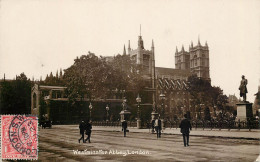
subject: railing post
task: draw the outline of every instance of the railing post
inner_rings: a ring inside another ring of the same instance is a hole
[[[240,118],[238,121],[238,129],[240,130],[241,125],[240,124]]]
[[[250,117],[247,121],[248,127],[250,132],[251,130],[251,120]]]

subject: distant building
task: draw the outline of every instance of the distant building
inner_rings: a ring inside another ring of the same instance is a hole
[[[156,103],[159,112],[161,102],[159,96],[161,94],[165,94],[166,98],[165,103],[165,116],[171,119],[175,116],[181,117],[184,113],[188,111],[192,113],[191,115],[195,117],[195,109],[191,107],[190,101],[190,97],[188,91],[188,85],[187,81],[188,77],[194,74],[198,77],[210,81],[209,66],[209,47],[206,41],[205,46],[200,45],[200,39],[197,46],[193,46],[193,43],[190,44],[189,52],[185,51],[183,46],[181,51],[179,53],[177,47],[175,54],[175,69],[173,68],[155,67],[155,47],[153,39],[150,50],[145,49],[144,44],[141,34],[138,37],[137,49],[132,49],[130,45],[130,39],[128,45],[128,53],[131,57],[139,65],[143,67],[144,73],[144,78],[148,80],[150,84],[146,90],[144,90],[148,92],[147,96],[152,93],[152,96],[145,105],[149,105],[151,106]],[[123,55],[127,54],[124,45]]]
[[[197,46],[193,46],[193,42],[191,42],[191,44],[189,47],[189,52],[185,51],[183,45],[181,51],[178,52],[178,50],[176,46],[175,59],[175,65],[176,69],[185,70],[190,70],[190,72],[194,73],[198,76],[196,77],[202,78],[208,80],[210,80],[209,69],[209,49],[206,41],[205,46],[203,46],[200,44],[200,40],[198,40],[198,44]]]
[[[197,116],[195,108],[191,106],[190,95],[188,91],[188,77],[195,74],[200,78],[205,79],[210,81],[209,58],[209,48],[206,42],[204,47],[201,45],[199,39],[197,46],[193,46],[192,42],[189,48],[189,51],[185,51],[183,46],[180,52],[176,47],[175,58],[175,68],[155,67],[155,47],[154,42],[152,39],[150,49],[145,49],[144,42],[140,33],[138,37],[137,48],[132,50],[129,39],[127,51],[124,45],[123,50],[123,55],[129,55],[136,63],[142,67],[143,71],[143,77],[146,81],[147,85],[143,93],[141,106],[142,106],[143,112],[151,112],[156,109],[160,113],[164,113],[167,119],[171,120],[174,118],[181,118],[183,114],[189,112],[192,117]],[[44,97],[48,97],[44,100],[60,100],[65,101],[66,99],[62,97],[58,98],[55,94],[63,96],[65,87],[45,86],[39,85],[35,85],[32,90],[32,113],[35,114],[39,113],[38,107],[39,105],[39,96]],[[106,61],[110,62],[114,59],[113,55],[108,57],[103,57]],[[117,98],[115,98],[110,101],[118,103],[122,101]],[[165,100],[163,101],[160,98],[161,93],[165,95]],[[161,106],[164,101],[164,112],[162,106]]]

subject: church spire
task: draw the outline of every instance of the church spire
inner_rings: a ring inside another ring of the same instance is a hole
[[[138,41],[138,48],[144,49],[143,40],[142,41],[141,30],[141,24],[140,27],[140,35]]]
[[[58,69],[56,73],[56,78],[58,78]]]
[[[126,51],[125,46],[124,44],[123,55],[126,55]]]
[[[200,41],[200,37],[198,37],[198,46],[201,46]]]
[[[128,42],[128,49],[131,49],[130,44],[130,39]]]
[[[129,55],[131,50],[130,43],[130,39],[128,42],[128,53]]]
[[[140,25],[140,37],[141,35],[141,23]]]
[[[182,53],[184,50],[184,46],[182,44]]]
[[[152,39],[152,48],[154,48],[154,43]]]

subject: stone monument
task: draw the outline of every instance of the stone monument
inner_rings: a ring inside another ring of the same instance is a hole
[[[248,93],[247,88],[247,84],[248,82],[244,75],[242,75],[242,80],[241,80],[239,88],[240,92],[240,97],[243,97],[243,101],[241,101],[235,105],[237,105],[237,116],[236,120],[239,121],[247,121],[248,119],[253,117],[252,105],[253,104],[247,101],[246,100],[246,93]]]

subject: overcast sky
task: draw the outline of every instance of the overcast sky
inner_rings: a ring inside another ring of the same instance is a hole
[[[133,50],[137,47],[137,40],[139,33],[139,27],[142,23],[142,34],[145,48],[150,50],[152,39],[154,40],[155,48],[155,56],[156,66],[174,68],[175,64],[174,55],[176,46],[181,49],[182,44],[187,51],[192,40],[196,46],[199,36],[202,45],[208,42],[210,57],[210,74],[213,86],[219,86],[223,89],[225,94],[234,94],[238,97],[239,92],[238,87],[243,73],[248,80],[248,99],[253,102],[260,78],[260,0],[194,0],[190,1],[176,0],[58,0],[0,0],[0,78],[3,78],[5,72],[6,78],[11,79],[23,72],[30,78],[39,79],[41,75],[43,78],[52,71],[55,75],[59,68],[65,69],[72,65],[74,59],[78,56],[85,54],[89,51],[93,52],[97,55],[110,56],[123,52],[123,47],[130,39]]]

